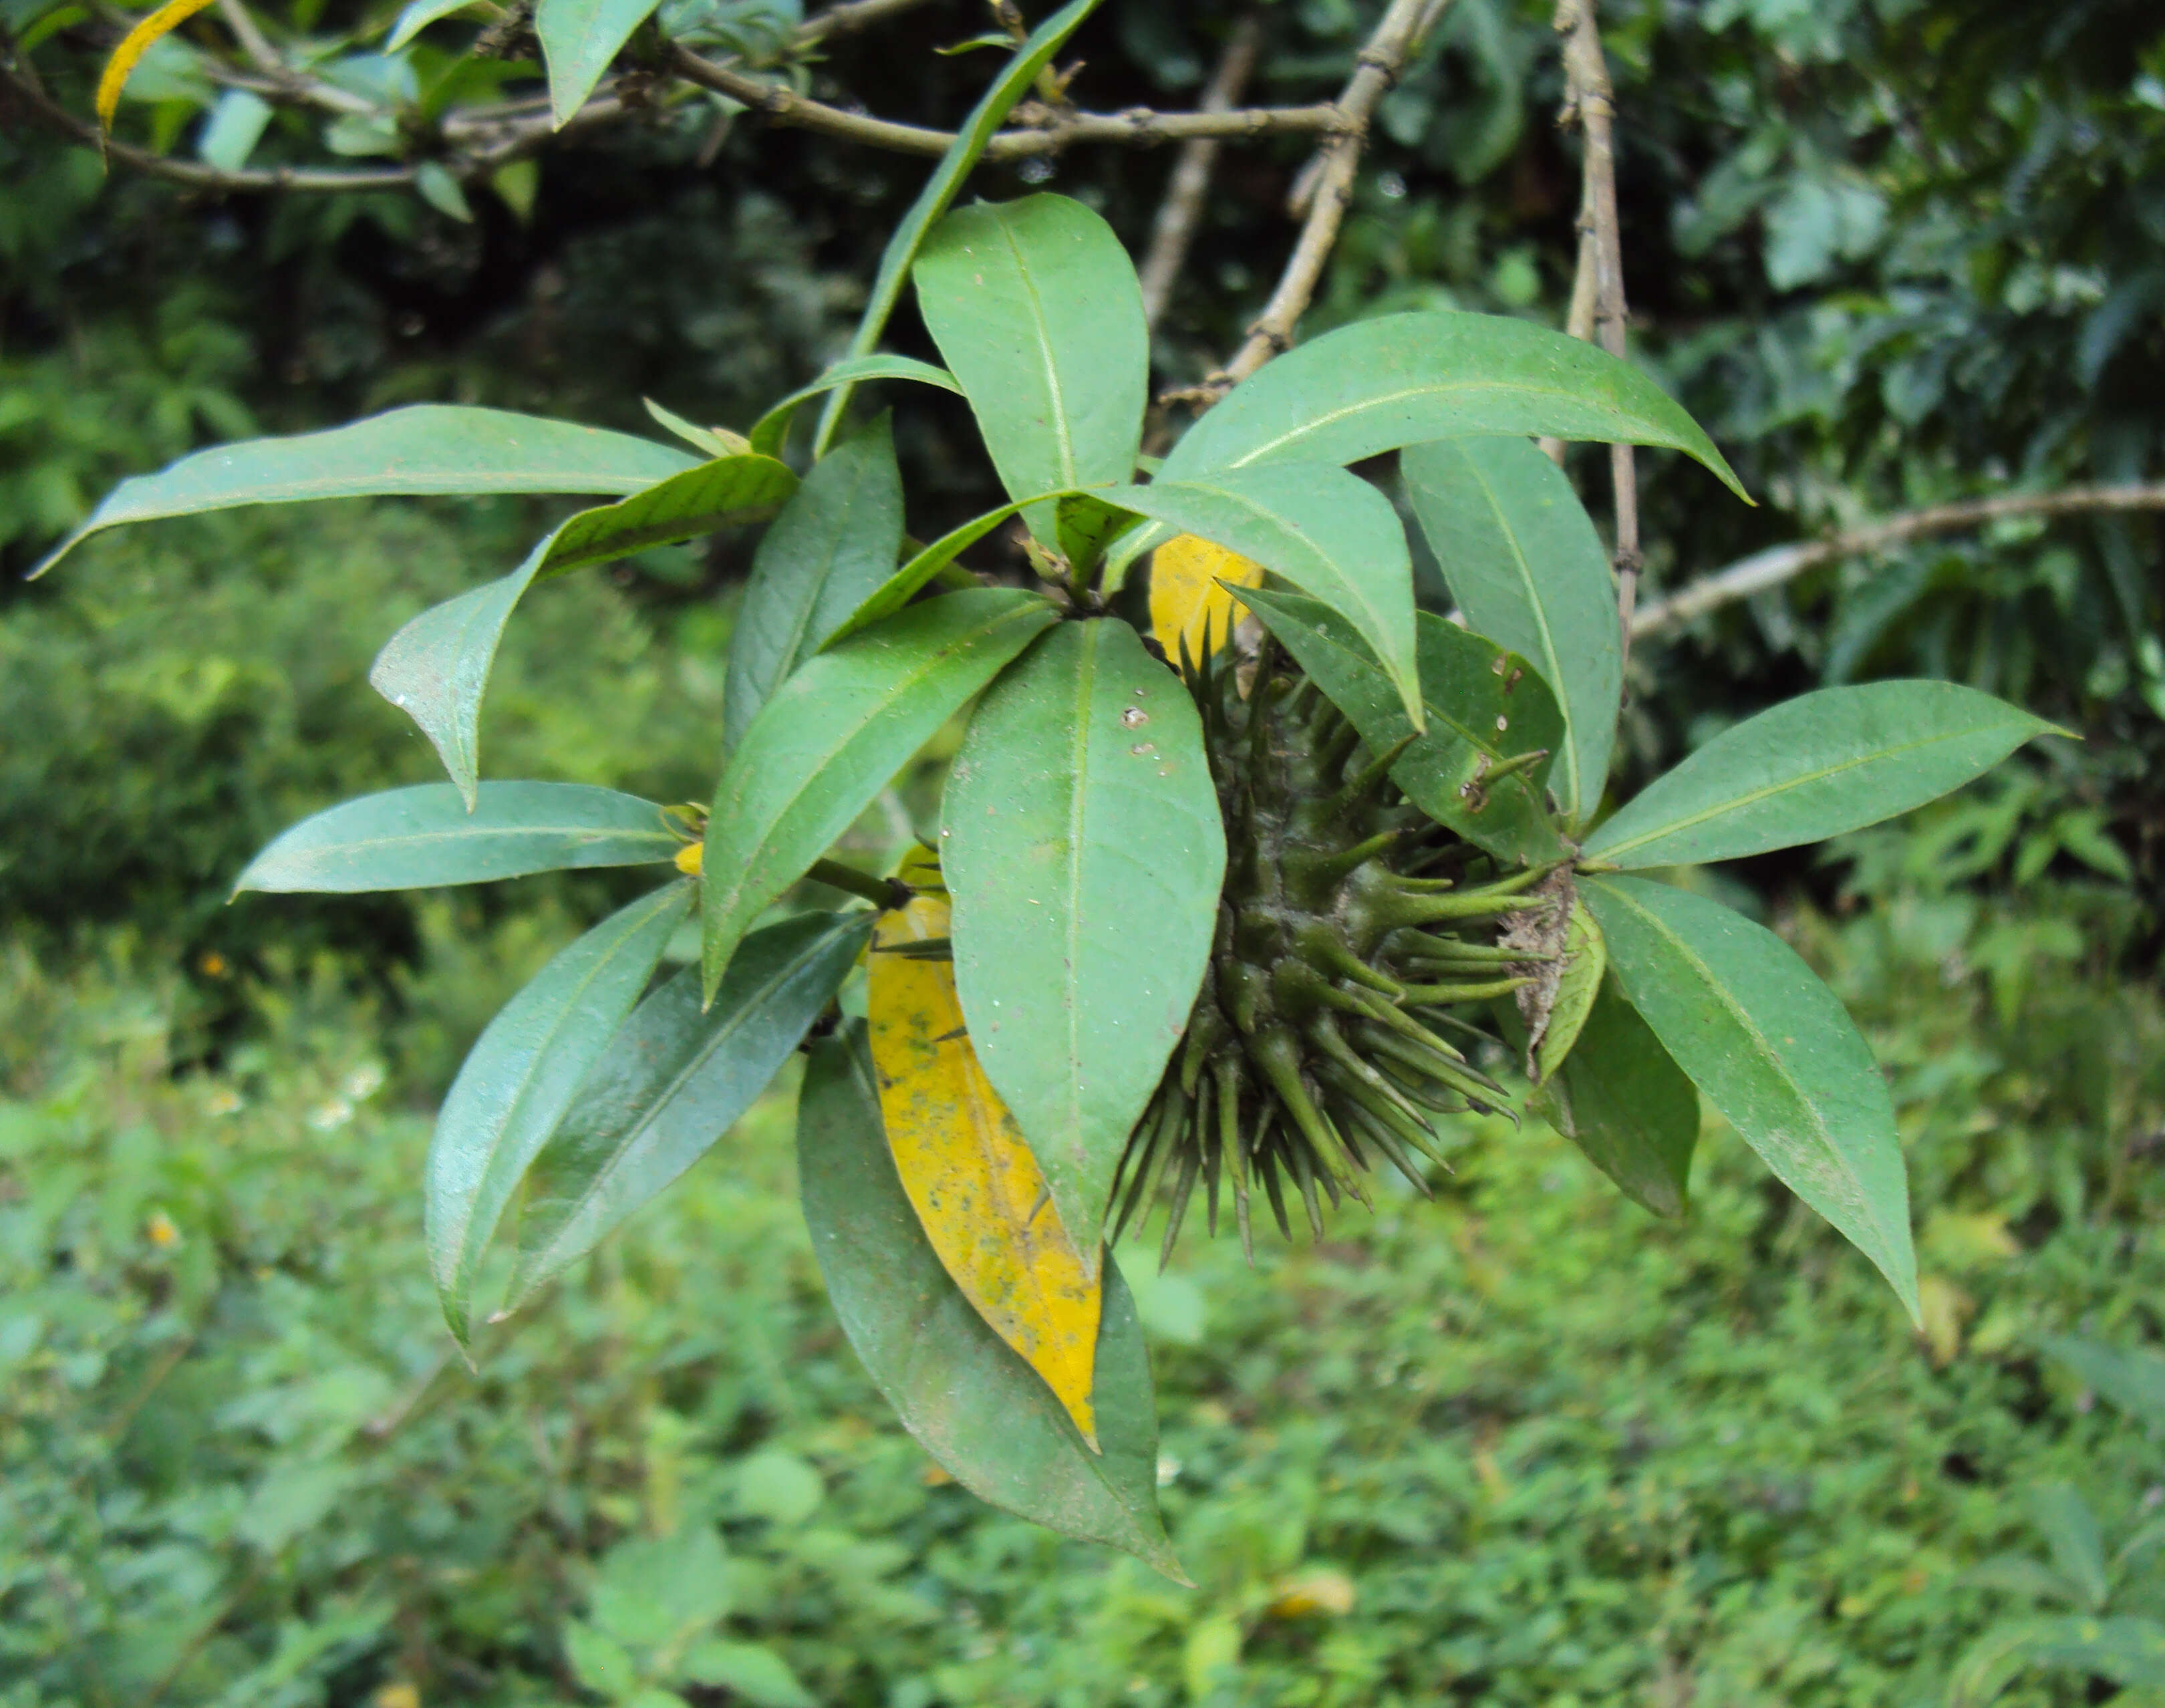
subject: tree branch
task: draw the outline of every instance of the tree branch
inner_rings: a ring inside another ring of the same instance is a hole
[[[1592,328],[1602,348],[1620,359],[1625,354],[1628,313],[1624,288],[1620,226],[1615,195],[1613,123],[1615,106],[1596,22],[1595,0],[1558,0],[1553,26],[1562,37],[1567,93],[1560,123],[1578,122],[1584,138],[1578,276],[1574,285],[1572,331],[1582,339],[1588,335],[1579,319],[1590,296]],[[1614,562],[1626,664],[1641,562],[1634,446],[1622,443],[1610,446],[1615,533]],[[1591,292],[1583,287],[1590,274]]]
[[[1650,635],[1680,626],[1723,605],[1772,588],[1825,563],[1889,549],[1916,539],[2009,518],[2165,509],[2165,482],[2071,488],[2053,493],[2013,495],[1947,503],[1911,512],[1824,540],[1773,547],[1746,557],[1636,612],[1629,632],[1635,636]]]
[[[1175,396],[1205,407],[1292,344],[1295,327],[1311,300],[1340,229],[1374,110],[1395,81],[1407,58],[1451,3],[1451,0],[1391,0],[1372,34],[1356,57],[1356,68],[1332,109],[1339,119],[1331,135],[1296,182],[1296,199],[1305,210],[1305,223],[1274,291],[1238,352],[1201,386]]]
[[[1286,132],[1337,130],[1344,118],[1335,105],[1167,113],[1140,108],[1114,113],[1080,113],[1039,127],[1003,130],[993,137],[982,158],[995,161],[1055,153],[1081,144],[1105,143],[1145,146],[1193,138],[1248,138]],[[686,81],[739,101],[777,123],[814,130],[861,145],[935,157],[944,154],[955,139],[951,132],[896,123],[841,110],[720,62],[709,61],[673,42],[669,50],[669,66]]]
[[[415,169],[405,166],[348,169],[261,168],[228,171],[202,164],[161,157],[114,140],[105,143],[107,157],[149,176],[192,188],[221,191],[255,191],[284,189],[324,192],[401,188],[412,185]],[[101,140],[95,127],[76,118],[9,66],[0,65],[0,88],[40,122],[82,146],[97,150]]]
[[[1193,239],[1220,143],[1219,139],[1197,136],[1183,144],[1154,225],[1151,240],[1139,275],[1146,324],[1154,327],[1164,311]],[[1262,34],[1260,19],[1251,15],[1241,19],[1231,31],[1216,70],[1197,105],[1200,113],[1220,113],[1229,110],[1245,85],[1257,57]]]
[[[925,0],[845,0],[809,18],[793,34],[793,47],[805,49],[830,36],[851,34],[925,3]]]

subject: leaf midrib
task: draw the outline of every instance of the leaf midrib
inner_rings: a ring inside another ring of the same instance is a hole
[[[1883,1251],[1891,1257],[1899,1247],[1882,1222],[1870,1191],[1835,1139],[1833,1130],[1762,1031],[1738,1004],[1703,957],[1653,911],[1635,899],[1620,886],[1590,880],[1640,917],[1690,966],[1725,1012],[1759,1050],[1760,1055],[1804,1111],[1810,1126],[1858,1189],[1858,1200],[1876,1232]]]
[[[1314,436],[1340,422],[1372,411],[1383,409],[1409,398],[1446,393],[1514,391],[1545,398],[1561,398],[1583,403],[1586,399],[1569,389],[1505,380],[1472,379],[1409,387],[1395,393],[1367,395],[1361,402],[1308,417],[1299,427],[1287,431],[1239,457],[1218,466],[1221,468],[1247,467],[1284,445]],[[1672,439],[1638,441],[1670,445]],[[1615,408],[1615,404],[1594,404],[1593,408]]]
[[[735,1011],[724,1025],[716,1029],[669,1081],[640,1120],[635,1124],[561,1219],[546,1245],[536,1250],[533,1265],[522,1264],[522,1269],[537,1266],[563,1243],[565,1233],[574,1226],[605,1182],[615,1177],[625,1157],[635,1147],[639,1136],[649,1131],[693,1077],[708,1062],[724,1041],[735,1036],[775,997],[828,948],[837,934],[851,927],[840,925],[821,934],[756,990],[751,1000]]]
[[[1981,724],[1882,748],[1737,795],[1617,843],[1604,842],[1599,836],[1590,841],[1585,851],[1591,857],[1609,859],[1664,837],[1681,834],[1714,819],[1743,809],[1762,800],[1878,762],[1897,758],[1948,741],[1968,739],[2015,721],[2003,719],[1997,724]]]
[[[994,221],[1009,250],[1019,282],[1026,297],[1030,326],[1035,335],[1049,401],[1060,485],[1072,487],[1080,484],[1064,386],[1055,357],[1042,298],[1026,260],[1011,228],[1008,211],[1003,208]]]
[[[1568,796],[1564,804],[1566,812],[1575,815],[1579,809],[1582,784],[1576,721],[1572,715],[1569,686],[1564,682],[1560,656],[1546,606],[1517,533],[1509,525],[1506,513],[1493,483],[1471,456],[1461,456],[1490,509],[1518,572],[1539,632],[1544,662],[1548,665],[1565,727],[1562,756],[1567,773]]]

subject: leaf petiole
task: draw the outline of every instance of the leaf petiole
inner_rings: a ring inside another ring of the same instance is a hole
[[[860,897],[884,912],[897,909],[907,905],[915,893],[899,879],[877,877],[839,862],[824,858],[815,861],[805,874],[808,878]]]

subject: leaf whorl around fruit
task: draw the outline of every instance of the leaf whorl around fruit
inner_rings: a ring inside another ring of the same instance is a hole
[[[1115,1235],[1162,1189],[1170,1199],[1164,1249],[1169,1252],[1198,1180],[1215,1230],[1221,1185],[1228,1183],[1243,1244],[1252,1251],[1251,1188],[1259,1187],[1288,1236],[1288,1184],[1320,1234],[1323,1198],[1368,1199],[1360,1174],[1381,1157],[1425,1190],[1415,1155],[1435,1157],[1434,1115],[1502,1109],[1504,1093],[1445,1032],[1476,1048],[1488,1037],[1465,1016],[1528,983],[1530,952],[1500,942],[1499,928],[1529,905],[1549,867],[1507,868],[1409,802],[1388,774],[1399,752],[1370,753],[1352,723],[1268,640],[1251,671],[1225,655],[1182,661],[1201,712],[1230,856],[1210,963],[1181,1046],[1130,1139],[1114,1186]]]

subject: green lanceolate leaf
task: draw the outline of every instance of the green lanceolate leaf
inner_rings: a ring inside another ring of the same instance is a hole
[[[1585,341],[1515,319],[1456,312],[1420,312],[1378,317],[1330,332],[1267,363],[1201,418],[1167,456],[1162,474],[1168,481],[1262,462],[1307,461],[1347,464],[1406,445],[1472,435],[1540,435],[1675,448],[1688,452],[1742,498],[1743,488],[1713,443],[1685,411],[1639,370]]]
[[[832,649],[868,627],[902,609],[924,588],[948,571],[957,556],[1007,519],[1022,512],[1029,500],[1008,503],[967,521],[919,550],[891,574],[827,637],[823,647]]]
[[[509,574],[429,609],[406,623],[383,647],[371,667],[369,682],[387,700],[412,718],[429,741],[470,809],[475,803],[478,784],[478,726],[481,709],[494,657],[511,614],[540,571],[558,535],[552,535],[537,545],[521,565]]]
[[[41,575],[83,538],[113,525],[249,505],[352,497],[523,493],[634,493],[690,467],[693,459],[670,447],[623,434],[497,410],[447,405],[414,405],[323,432],[223,445],[185,457],[159,473],[125,480],[100,504],[89,519],[31,572]]]
[[[1699,1125],[1699,1093],[1647,1025],[1625,999],[1613,975],[1602,980],[1570,1052],[1530,1100],[1530,1106],[1570,1140],[1630,1198],[1656,1215],[1674,1218],[1685,1210],[1690,1166]]]
[[[938,727],[1057,617],[1048,601],[1019,589],[978,589],[948,594],[905,610],[809,662],[779,688],[745,730],[719,784],[703,853],[703,987],[710,999],[751,920],[807,871]]]
[[[1217,472],[1185,482],[1170,480],[1108,492],[1104,499],[1235,551],[1288,582],[1343,618],[1383,667],[1414,725],[1423,722],[1410,559],[1402,524],[1389,501],[1371,484],[1331,464],[1286,464],[1265,468]]]
[[[940,854],[951,899],[956,978],[972,1044],[988,1079],[1014,1115],[1045,1176],[1061,1222],[1088,1264],[1094,1264],[1110,1184],[1125,1143],[1184,1028],[1209,957],[1226,855],[1221,818],[1193,697],[1125,622],[1106,619],[1063,623],[995,683],[976,711],[946,783]]]
[[[777,456],[784,447],[798,407],[812,398],[867,382],[886,379],[910,379],[959,394],[962,388],[948,372],[929,363],[900,356],[877,352],[845,359],[831,366],[819,378],[773,405],[756,422],[748,438],[754,451]]]
[[[1681,1068],[1783,1182],[1867,1256],[1888,1278],[1915,1321],[1920,1312],[1903,1158],[1887,1086],[1865,1042],[1838,999],[1781,938],[1715,903],[1660,883],[1634,878],[1593,878],[1580,888],[1604,930],[1618,985]]]
[[[257,855],[236,883],[237,892],[354,893],[458,885],[550,871],[666,862],[682,844],[666,826],[661,807],[632,795],[585,785],[539,782],[484,783],[471,811],[458,792],[445,783],[408,787],[349,800],[303,820],[282,833]]]
[[[1521,658],[1425,612],[1417,619],[1417,654],[1428,725],[1394,763],[1391,778],[1421,809],[1504,860],[1534,862],[1557,857],[1562,851],[1547,814],[1542,788],[1551,759],[1545,757],[1509,769],[1509,762],[1530,754],[1552,754],[1563,740],[1562,720],[1546,686]],[[1372,751],[1382,752],[1414,735],[1397,693],[1349,624],[1317,601],[1267,588],[1234,590],[1325,693],[1351,719]]]
[[[656,8],[658,0],[540,0],[533,13],[534,29],[540,42],[547,69],[552,115],[560,129],[580,109],[613,60],[636,29]]]
[[[546,579],[654,547],[693,539],[726,526],[766,519],[784,504],[798,488],[797,477],[786,465],[769,456],[748,453],[722,456],[695,467],[621,501],[573,515],[557,532],[540,566],[538,578]]]
[[[2035,735],[2065,732],[2002,701],[1959,684],[1935,681],[1894,681],[1820,689],[1783,703],[1721,734],[1655,782],[1595,830],[1585,846],[1588,857],[1633,868],[1730,859],[1824,839],[1906,812],[1974,778]]]
[[[914,261],[928,232],[944,214],[997,131],[1038,76],[1097,4],[1097,0],[1072,0],[1034,29],[971,112],[917,199],[888,240],[851,348],[851,356],[869,356],[880,340]],[[831,392],[815,436],[815,454],[822,454],[835,435],[850,393],[846,384]]]
[[[1567,819],[1590,814],[1600,803],[1620,706],[1623,653],[1615,583],[1603,546],[1567,477],[1531,440],[1524,438],[1468,437],[1409,446],[1399,459],[1407,494],[1470,628],[1528,659],[1555,693],[1564,715],[1567,735],[1547,782]]]
[[[886,1143],[861,1022],[850,1022],[842,1033],[816,1046],[806,1073],[798,1125],[799,1178],[806,1220],[831,1303],[859,1357],[907,1429],[943,1468],[982,1500],[1062,1533],[1125,1549],[1183,1583],[1156,1509],[1156,1430],[1147,1355],[1130,1295],[1109,1257],[1095,1369],[1094,1409],[1101,1452],[1093,1452],[1048,1387],[986,1324],[948,1276],[905,1194]]]
[[[913,268],[919,306],[927,326],[969,399],[991,459],[1011,498],[1128,481],[1134,472],[1147,393],[1148,334],[1137,277],[1124,249],[1103,218],[1070,198],[1042,193],[1006,203],[980,203],[948,214],[929,235]],[[1054,505],[1041,503],[1023,513],[1034,536],[1047,546],[1057,545]]]
[[[491,1021],[465,1061],[440,1113],[425,1165],[424,1228],[432,1269],[448,1324],[461,1345],[468,1340],[475,1272],[518,1183],[561,1120],[583,1078],[622,1025],[691,903],[693,886],[678,881],[625,906],[559,953]]]
[[[766,1088],[833,997],[871,936],[872,912],[803,915],[751,934],[735,957],[713,1006],[702,1012],[698,971],[688,967],[640,1003],[587,1073],[567,1112],[529,1171],[511,1302],[514,1308],[661,1192],[719,1140]]]
[[[733,631],[724,693],[724,741],[732,748],[767,697],[894,572],[903,535],[904,502],[888,417],[883,414],[870,428],[839,446],[816,466],[760,541]]]
[[[2078,1593],[2080,1605],[2094,1613],[2103,1609],[2110,1595],[2110,1570],[2102,1535],[2094,1510],[2078,1491],[2066,1482],[2048,1482],[2027,1489],[2026,1502],[2032,1521],[2046,1543],[2057,1570]]]
[[[414,0],[399,13],[383,48],[386,54],[396,54],[429,25],[458,13],[474,3],[474,0]]]

